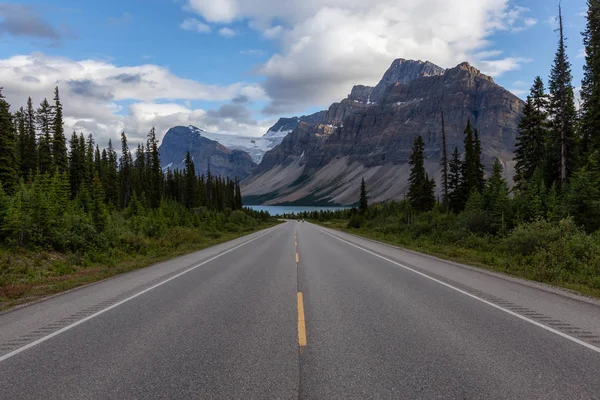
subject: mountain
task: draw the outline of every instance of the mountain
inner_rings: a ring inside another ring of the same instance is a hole
[[[327,111],[319,111],[319,112],[309,115],[299,117],[285,118],[280,118],[275,125],[272,126],[262,138],[269,139],[280,139],[277,145],[282,142],[280,141],[296,128],[300,122],[304,122],[313,125],[320,123],[325,115],[326,115]]]
[[[237,178],[244,179],[256,165],[248,153],[238,150],[228,148],[216,141],[206,137],[207,133],[193,126],[179,126],[168,129],[159,148],[159,153],[163,169],[184,169],[186,152],[189,151],[194,162],[196,171],[202,174],[206,174],[209,163],[212,174],[226,176],[232,179]]]
[[[463,150],[463,132],[468,118],[479,131],[482,143],[484,164],[489,168],[497,156],[502,163],[507,177],[512,176],[514,166],[512,162],[514,143],[524,102],[467,63],[445,70],[428,62],[414,61],[400,59],[395,61],[376,87],[355,86],[347,98],[331,105],[321,120],[315,123],[299,121],[295,129],[286,136],[279,145],[265,154],[261,162],[243,183],[243,192],[247,203],[282,204],[354,204],[358,199],[361,178],[365,178],[372,202],[402,198],[406,191],[410,167],[408,163],[414,138],[421,134],[425,142],[426,167],[430,175],[437,179],[439,192],[441,141],[441,111],[444,110],[449,155],[455,146]]]

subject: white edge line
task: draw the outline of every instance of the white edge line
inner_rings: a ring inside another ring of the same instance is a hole
[[[336,239],[346,243],[363,251],[396,265],[421,276],[447,287],[456,291],[479,301],[502,311],[532,324],[585,347],[600,354],[600,348],[595,346],[543,324],[514,312],[491,302],[474,295],[456,287],[402,264],[373,252],[321,229],[317,228],[320,231]]]
[[[0,357],[0,363],[20,353],[46,341],[77,326],[102,314],[156,288],[185,274],[239,248],[264,236],[272,232],[272,229],[262,234],[219,254],[169,278],[114,304],[80,320],[73,323],[37,340],[10,352]]]

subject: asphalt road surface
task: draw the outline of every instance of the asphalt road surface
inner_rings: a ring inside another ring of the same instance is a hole
[[[440,260],[302,222],[293,221],[221,245],[114,278],[0,315],[0,399],[480,399],[600,399],[600,304],[570,293]]]

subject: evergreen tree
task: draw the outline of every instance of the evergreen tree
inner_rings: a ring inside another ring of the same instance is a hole
[[[54,101],[55,101],[52,125],[53,134],[52,147],[52,154],[55,168],[62,172],[67,171],[68,165],[68,160],[65,134],[64,134],[62,105],[60,101],[58,86],[57,88],[56,86],[54,94]]]
[[[188,208],[193,208],[199,206],[199,201],[197,187],[197,179],[195,170],[195,166],[189,152],[187,150],[185,159],[184,180],[184,196],[185,206]]]
[[[575,135],[576,111],[574,101],[574,91],[572,83],[571,65],[566,52],[566,47],[563,25],[562,10],[559,4],[559,14],[558,18],[559,26],[559,41],[557,50],[549,81],[550,96],[549,109],[555,146],[552,153],[556,171],[556,180],[564,187],[573,168],[575,156]]]
[[[464,161],[461,166],[461,175],[462,197],[463,203],[468,198],[473,190],[482,191],[484,183],[483,170],[483,166],[481,160],[481,145],[477,130],[473,131],[472,126],[469,119],[464,132],[465,136],[464,140],[465,152]]]
[[[483,194],[485,209],[488,210],[493,219],[493,228],[495,232],[506,233],[506,220],[508,219],[510,211],[510,204],[509,189],[507,183],[502,175],[503,168],[498,159],[496,159],[493,164],[492,173],[487,182]]]
[[[40,136],[38,142],[38,166],[39,170],[42,174],[51,171],[53,163],[52,158],[52,139],[51,134],[53,117],[52,108],[46,99],[44,99],[37,111],[36,115],[37,125],[40,130]]]
[[[134,188],[137,195],[138,201],[146,191],[147,187],[146,172],[146,158],[144,148],[141,144],[138,144],[134,164]]]
[[[94,149],[95,142],[92,134],[89,134],[87,139],[84,144],[85,148],[85,163],[86,179],[85,181],[88,187],[88,191],[91,192],[92,188],[93,181],[96,174],[95,155],[95,147]],[[80,145],[83,138],[81,135],[80,141]]]
[[[121,136],[121,146],[122,148],[120,160],[119,177],[119,202],[121,209],[125,209],[127,206],[132,193],[133,172],[132,157],[128,146],[126,134],[122,131]]]
[[[574,174],[570,182],[566,199],[566,204],[569,215],[573,216],[577,224],[584,227],[589,233],[600,229],[600,151],[595,151],[589,158],[587,164]]]
[[[457,146],[455,147],[450,161],[449,162],[449,175],[448,179],[449,199],[449,208],[456,213],[460,211],[464,205],[465,200],[462,191],[462,178],[461,174],[462,168],[462,164]]]
[[[9,105],[2,94],[2,88],[0,88],[0,182],[8,194],[12,194],[16,188],[18,181],[19,173],[17,149],[17,142],[11,113],[10,112]]]
[[[536,169],[540,168],[544,169],[547,157],[546,151],[550,137],[548,129],[549,128],[547,111],[548,103],[543,82],[541,77],[536,77],[525,106],[522,119],[519,124],[519,132],[517,138],[515,154],[515,174],[514,179],[517,189],[523,190],[529,180],[531,180]]]
[[[112,140],[109,138],[108,147],[106,150],[106,163],[104,173],[104,180],[103,187],[105,188],[107,203],[113,206],[117,206],[119,197],[118,167],[117,162],[117,155],[112,144]]]
[[[365,215],[368,210],[368,196],[365,183],[364,176],[361,181],[360,192],[359,206],[359,210],[361,215]]]
[[[239,181],[236,177],[235,184],[235,209],[240,210],[243,208],[243,203],[240,185]]]
[[[581,147],[582,155],[586,157],[596,150],[600,150],[600,0],[587,0],[588,9],[586,15],[587,21],[586,28],[582,34],[585,48],[585,54],[584,77],[582,81],[581,98],[582,102],[580,110],[581,114],[581,128],[582,134]]]
[[[74,131],[70,140],[69,169],[69,176],[71,192],[71,198],[75,198],[79,189],[86,181],[85,152],[85,142],[82,148],[83,137],[76,134]]]
[[[36,116],[30,96],[27,103],[27,107],[24,113],[25,136],[22,143],[23,147],[22,153],[20,158],[23,177],[27,179],[32,175],[37,168],[38,164],[36,133]]]
[[[413,142],[412,153],[409,163],[411,166],[411,171],[409,179],[409,187],[407,197],[414,209],[420,211],[428,211],[432,209],[435,204],[435,198],[434,194],[435,184],[429,178],[424,167],[424,142],[421,136],[417,136]]]
[[[449,199],[448,173],[447,143],[446,136],[444,118],[444,114],[442,110],[441,116],[442,132],[442,148],[441,155],[442,177],[442,204],[446,207],[448,207]]]
[[[160,205],[161,199],[163,176],[163,174],[160,163],[160,159],[158,151],[158,140],[156,137],[155,129],[153,126],[148,135],[148,161],[147,168],[149,188],[149,203],[152,208],[156,208]]]

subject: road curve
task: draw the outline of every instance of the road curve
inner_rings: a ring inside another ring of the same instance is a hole
[[[492,399],[600,399],[600,304],[568,293],[444,261],[295,220],[246,237],[124,275],[0,315],[0,399]]]

